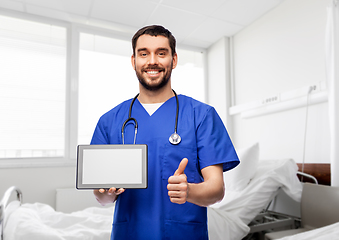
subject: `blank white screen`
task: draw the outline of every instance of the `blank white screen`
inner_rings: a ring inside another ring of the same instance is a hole
[[[83,152],[83,178],[82,180],[83,184],[142,184],[142,149],[85,149]]]

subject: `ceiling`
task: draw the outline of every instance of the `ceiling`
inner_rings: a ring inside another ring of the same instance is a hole
[[[146,25],[155,24],[161,24],[170,30],[177,39],[178,44],[194,47],[203,48],[207,48],[224,36],[232,36],[257,19],[280,4],[284,0],[119,0],[121,1],[113,0],[0,0],[0,8],[12,10],[37,15],[54,18],[66,21],[112,29],[119,34],[130,37],[140,28]]]

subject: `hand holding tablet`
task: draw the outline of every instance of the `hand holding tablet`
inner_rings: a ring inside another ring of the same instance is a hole
[[[117,189],[113,187],[109,189],[102,189],[96,190],[98,189],[93,190],[93,192],[98,202],[103,206],[104,206],[107,204],[108,204],[112,203],[116,201],[117,197],[125,191],[125,189],[121,188]]]

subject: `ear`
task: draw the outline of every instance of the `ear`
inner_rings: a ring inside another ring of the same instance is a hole
[[[172,69],[175,69],[177,65],[178,59],[177,53],[175,53],[172,59],[172,63],[173,63]]]
[[[131,59],[131,63],[134,70],[135,70],[135,58],[133,54],[132,53]]]

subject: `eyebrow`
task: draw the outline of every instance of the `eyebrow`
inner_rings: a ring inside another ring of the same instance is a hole
[[[167,48],[159,48],[155,51],[164,51],[169,52],[169,49]],[[146,48],[141,48],[137,50],[137,52],[148,51],[148,49]]]
[[[139,52],[146,51],[147,51],[147,48],[141,48],[136,50]]]
[[[161,51],[167,51],[168,53],[169,49],[167,48],[160,48],[156,50]]]

